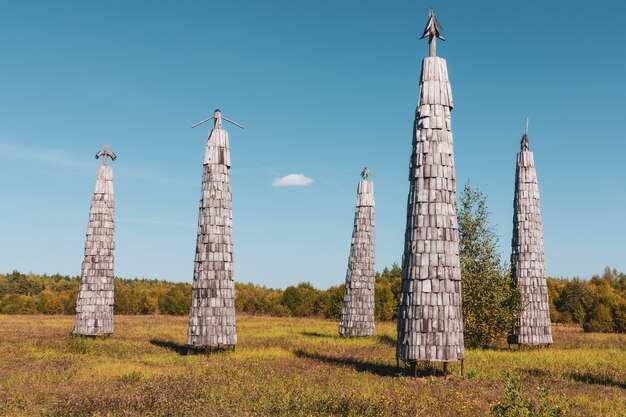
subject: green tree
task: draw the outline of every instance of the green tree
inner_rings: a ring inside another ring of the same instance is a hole
[[[581,324],[584,322],[586,315],[586,310],[590,303],[589,290],[589,284],[578,279],[574,279],[566,284],[561,294],[561,296],[556,302],[557,308],[562,313],[563,323],[570,323]]]
[[[375,275],[376,280],[383,279],[392,282],[398,279],[402,279],[402,270],[400,266],[395,262],[392,265],[391,269],[385,267],[381,273],[377,272]]]
[[[615,327],[615,331],[619,333],[626,333],[626,300],[622,299],[613,309],[613,319]]]
[[[584,332],[612,332],[614,329],[613,319],[611,309],[609,306],[602,304],[596,304],[589,312],[583,326]]]
[[[301,317],[313,315],[317,313],[316,308],[315,310],[318,295],[318,291],[309,282],[303,282],[295,286],[288,286],[283,293],[281,302],[290,310],[292,315],[297,317]]]
[[[397,316],[398,300],[394,295],[392,288],[393,281],[390,281],[384,278],[376,278],[374,298],[375,298],[375,319],[378,321],[391,321]]]
[[[184,315],[189,314],[191,302],[191,286],[187,284],[176,284],[168,290],[160,301],[159,306],[159,310],[163,313],[173,315]]]
[[[341,314],[345,289],[345,285],[340,285],[336,286],[333,286],[326,290],[320,292],[318,299],[318,309],[320,314],[327,318],[339,319]]]
[[[558,310],[557,305],[557,300],[559,300],[562,294],[563,290],[565,286],[565,282],[566,281],[548,277],[546,280],[548,289],[549,308],[551,321],[553,323],[560,323],[564,321],[561,311]]]
[[[460,197],[458,214],[460,241],[460,258],[462,281],[462,307],[464,318],[464,336],[466,345],[473,347],[492,347],[509,333],[520,316],[520,295],[512,283],[507,269],[502,265],[497,248],[498,240],[494,229],[489,223],[489,214],[485,195],[478,190],[472,188],[468,181]]]

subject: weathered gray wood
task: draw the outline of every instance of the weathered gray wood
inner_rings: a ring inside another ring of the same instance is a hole
[[[230,157],[228,132],[221,128],[221,117],[216,117],[214,126],[209,135],[205,149],[204,170],[200,203],[192,292],[192,299],[188,330],[188,346],[197,348],[234,347],[237,342],[235,314],[235,287],[233,271],[232,208],[232,200],[230,184]]]
[[[511,262],[512,278],[521,294],[523,311],[517,324],[508,338],[509,344],[532,345],[548,345],[553,343],[551,332],[548,291],[546,282],[545,263],[539,191],[533,154],[529,149],[527,132],[523,137],[521,143],[521,150],[517,156],[515,188],[513,230]]]
[[[368,179],[369,170],[365,167],[361,174],[362,178],[358,185],[354,223],[345,287],[343,306],[339,324],[339,334],[346,336],[370,336],[374,334],[374,318],[375,248],[374,204],[373,183]]]
[[[459,258],[459,240],[456,204],[456,184],[450,114],[453,106],[452,97],[445,60],[439,57],[423,58],[420,80],[420,89],[413,135],[413,150],[410,161],[410,186],[407,208],[407,220],[402,268],[402,284],[397,323],[398,336],[396,358],[407,362],[430,361],[446,362],[464,359],[463,326],[461,304],[461,278]],[[430,21],[434,14],[430,14],[428,27],[433,27]]]
[[[113,173],[111,167],[106,165],[106,158],[110,157],[115,161],[115,155],[108,151],[108,146],[105,145],[105,151],[95,156],[104,156],[103,163],[98,172],[89,215],[79,291],[77,299],[75,324],[72,333],[77,335],[92,336],[108,335],[113,333],[114,277],[114,204]]]

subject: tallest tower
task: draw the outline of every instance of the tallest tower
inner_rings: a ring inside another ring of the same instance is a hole
[[[429,38],[430,56],[423,59],[415,121],[409,170],[410,185],[407,208],[407,218],[402,269],[402,284],[397,323],[398,336],[396,358],[414,364],[419,361],[444,362],[463,360],[464,356],[462,311],[461,306],[461,276],[459,258],[459,239],[456,203],[456,183],[450,115],[453,105],[446,61],[436,55],[436,39],[445,40],[440,32],[440,26],[432,8],[422,38]]]

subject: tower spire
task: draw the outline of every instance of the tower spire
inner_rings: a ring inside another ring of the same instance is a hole
[[[525,133],[522,138],[521,143],[521,150],[524,151],[528,151],[529,149],[528,130],[528,122],[529,120],[527,116],[526,120]]]
[[[107,166],[107,158],[110,157],[112,161],[115,161],[117,157],[115,153],[109,150],[109,148],[108,144],[104,144],[104,149],[98,152],[95,156],[96,160],[103,156],[103,166]]]
[[[528,135],[528,127],[529,123],[529,119],[527,116],[526,121],[525,130],[525,134]]]
[[[425,28],[423,34],[420,39],[427,37],[429,37],[429,41],[430,57],[436,57],[436,39],[438,38],[445,41],[445,39],[440,32],[442,28],[436,18],[435,13],[433,8],[430,8],[428,20]]]
[[[222,129],[222,119],[227,121],[230,123],[243,129],[245,127],[238,123],[223,116],[220,109],[214,109],[214,115],[210,117],[206,118],[190,127],[194,128],[201,125],[204,123],[213,119],[214,121],[214,129]]]

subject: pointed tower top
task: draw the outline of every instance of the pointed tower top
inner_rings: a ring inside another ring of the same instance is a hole
[[[445,38],[441,35],[441,31],[442,27],[437,20],[433,8],[430,8],[429,13],[429,17],[425,28],[423,34],[420,39],[427,37],[429,37],[430,57],[436,57],[436,39],[438,38],[445,41]]]
[[[361,173],[361,175],[362,179],[367,180],[369,176],[369,171],[367,167],[364,167],[364,168]]]
[[[528,151],[529,149],[528,130],[528,118],[526,118],[526,122],[525,133],[522,138],[521,143],[521,150],[524,151]]]
[[[214,116],[209,117],[191,126],[193,128],[197,127],[210,120],[214,118],[214,129],[222,129],[222,119],[227,121],[232,124],[237,126],[243,129],[245,127],[240,124],[229,119],[223,116],[220,109],[214,109]]]
[[[99,159],[102,155],[103,159],[103,166],[107,166],[107,158],[109,157],[114,161],[115,161],[117,157],[116,156],[112,151],[109,151],[109,147],[108,144],[104,144],[104,149],[98,152],[95,156],[96,159]]]

